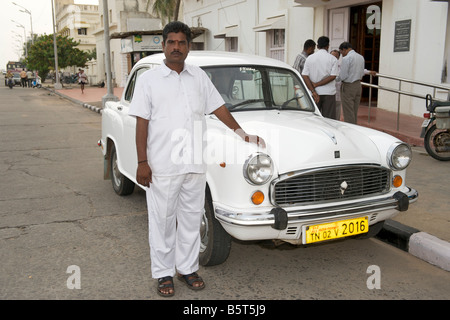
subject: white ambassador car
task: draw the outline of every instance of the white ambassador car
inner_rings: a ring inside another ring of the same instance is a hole
[[[255,144],[246,143],[213,115],[206,115],[207,131],[207,148],[202,152],[207,165],[207,180],[205,212],[201,229],[202,241],[200,259],[201,265],[215,265],[225,261],[230,251],[232,237],[241,240],[277,239],[296,244],[309,244],[351,236],[368,237],[380,232],[385,220],[408,208],[418,197],[417,191],[404,185],[406,170],[411,160],[411,148],[396,138],[378,131],[322,117],[298,73],[287,64],[272,59],[241,54],[191,51],[186,62],[201,67],[208,75],[224,99],[228,108],[245,132],[262,136],[268,145],[263,149]],[[132,70],[121,100],[107,103],[102,114],[102,137],[99,142],[104,156],[105,179],[111,179],[115,193],[125,196],[133,192],[136,181],[137,158],[135,142],[135,119],[127,114],[137,80],[142,73],[162,63],[164,56],[156,53],[139,61]]]

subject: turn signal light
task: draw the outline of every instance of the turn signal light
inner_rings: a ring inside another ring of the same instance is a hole
[[[401,186],[403,182],[403,181],[402,177],[397,175],[398,176],[394,176],[392,183],[395,188],[397,188]]]
[[[255,191],[257,192],[254,192],[251,198],[253,204],[258,205],[260,205],[264,200],[264,196],[263,192],[259,191]]]

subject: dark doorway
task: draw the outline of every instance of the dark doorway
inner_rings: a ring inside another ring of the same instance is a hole
[[[368,27],[367,21],[373,13],[367,13],[369,6],[374,5],[379,7],[381,14],[382,6],[382,2],[376,2],[365,5],[353,7],[350,8],[350,28],[349,32],[350,34],[349,41],[352,45],[355,51],[364,56],[366,64],[366,69],[369,70],[379,71],[380,46],[381,34],[381,29],[376,28],[374,29]],[[367,101],[369,97],[369,87],[363,87],[362,101]],[[377,100],[377,89],[372,89],[372,100]],[[369,83],[370,80],[370,76],[365,76],[362,81]],[[378,84],[378,78],[373,76],[373,84]]]

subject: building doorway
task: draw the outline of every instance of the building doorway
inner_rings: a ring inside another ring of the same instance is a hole
[[[377,14],[376,12],[369,9],[370,6],[374,6],[379,8],[379,18],[381,19],[382,1],[359,6],[351,7],[350,12],[349,41],[352,45],[355,51],[361,54],[364,58],[366,63],[365,68],[369,70],[379,71],[380,52],[381,28],[375,28],[367,22],[374,22],[372,15]],[[363,86],[362,101],[368,101],[369,97],[369,88]],[[377,100],[378,89],[372,89],[372,100]],[[370,76],[365,76],[362,81],[369,83],[370,79]],[[373,84],[378,84],[378,78],[373,76]],[[381,27],[381,21],[377,21],[379,24]]]

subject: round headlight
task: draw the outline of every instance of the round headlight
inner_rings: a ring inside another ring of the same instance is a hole
[[[251,155],[244,165],[243,170],[244,177],[249,184],[256,185],[260,185],[264,184],[269,181],[272,176],[273,172],[273,166],[271,158],[267,155],[262,153],[258,153]]]
[[[397,143],[392,146],[389,150],[387,155],[388,159],[388,162],[392,169],[397,170],[402,170],[407,168],[410,163],[412,159],[412,153],[411,149],[409,145],[404,143]]]

